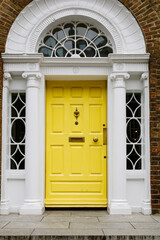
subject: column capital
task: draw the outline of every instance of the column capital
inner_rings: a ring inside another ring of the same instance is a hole
[[[12,80],[12,77],[10,73],[8,72],[4,72],[3,77],[3,87],[9,88],[9,81]]]
[[[115,80],[122,78],[120,79],[127,80],[130,78],[130,74],[128,73],[112,73],[110,76],[110,77],[112,81],[117,81]]]
[[[144,72],[143,74],[142,72],[141,79],[142,81],[147,80],[148,80],[148,72]]]
[[[24,72],[22,75],[23,78],[27,79],[31,78],[37,80],[41,78],[41,73],[39,72]]]
[[[24,72],[22,75],[23,78],[26,79],[27,79],[27,88],[39,88],[39,80],[40,80],[42,75],[41,74],[40,72]]]
[[[112,73],[110,76],[110,78],[113,83],[113,88],[125,88],[125,80],[128,80],[130,78],[130,74],[126,73]]]
[[[147,88],[149,86],[149,82],[147,81],[149,76],[148,72],[143,72],[145,73],[142,73],[140,80],[144,82],[143,83],[144,88]]]

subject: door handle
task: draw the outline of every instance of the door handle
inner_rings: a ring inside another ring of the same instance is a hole
[[[96,137],[94,137],[93,140],[94,142],[98,142],[98,138]]]
[[[107,145],[107,128],[103,128],[103,145]]]

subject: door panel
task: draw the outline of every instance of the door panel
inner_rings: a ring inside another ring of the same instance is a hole
[[[52,82],[47,82],[46,97],[46,190],[45,203],[46,207],[55,206],[83,206],[107,206],[106,172],[107,168],[106,158],[106,141],[104,139],[104,133],[106,133],[106,81],[54,81]],[[98,141],[93,141],[96,137]]]
[[[102,161],[98,160],[101,159],[102,153],[102,148],[99,146],[90,146],[90,154],[89,158],[90,162],[90,167],[89,165],[90,171],[91,169],[90,175],[98,174],[102,174]]]
[[[52,161],[50,161],[51,171],[49,172],[53,175],[60,175],[64,174],[64,147],[62,146],[51,146],[51,154],[50,159],[52,159]],[[58,162],[57,160],[58,158]]]
[[[56,104],[58,105],[54,105],[50,106],[52,107],[52,133],[63,133],[64,131],[64,105],[60,105]]]
[[[95,105],[90,105],[89,108],[89,112],[90,126],[89,124],[90,128],[90,132],[93,133],[101,133],[102,123],[101,117],[102,113],[102,105],[98,105],[94,104]]]

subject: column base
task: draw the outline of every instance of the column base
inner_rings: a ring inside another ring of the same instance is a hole
[[[8,215],[10,213],[10,209],[9,202],[8,200],[1,200],[0,207],[0,214],[3,215]]]
[[[151,202],[148,200],[144,201],[143,200],[142,207],[142,213],[145,215],[150,215],[152,211],[151,210]]]
[[[120,214],[118,215],[122,214],[131,215],[132,211],[131,212],[131,208],[127,202],[128,201],[122,200],[114,200],[112,201],[111,202],[109,208],[108,206],[108,211],[110,215],[114,215],[118,214],[116,215]]]
[[[25,200],[24,204],[21,206],[20,210],[20,214],[23,215],[42,215],[44,211],[44,207],[42,203],[40,202],[42,201],[36,200]]]

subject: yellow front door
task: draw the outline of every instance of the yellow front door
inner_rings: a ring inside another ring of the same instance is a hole
[[[69,206],[74,207],[93,206],[102,207],[107,206],[106,171],[107,164],[106,159],[106,81],[52,81],[47,82],[46,101],[46,188],[45,203],[46,207],[56,206],[61,207]]]

